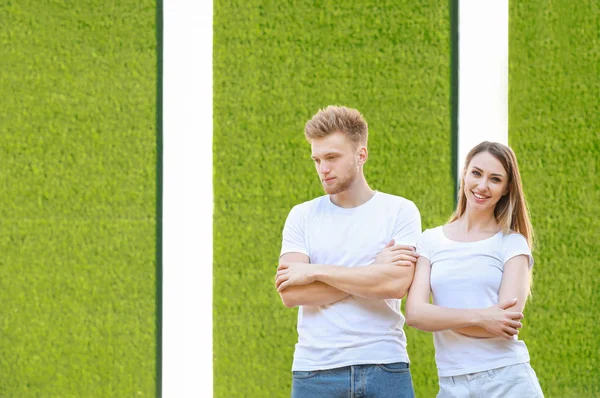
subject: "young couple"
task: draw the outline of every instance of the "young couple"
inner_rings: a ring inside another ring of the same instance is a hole
[[[316,169],[326,194],[293,207],[285,222],[280,260],[275,279],[275,285],[286,307],[298,307],[298,337],[292,365],[292,398],[364,397],[414,397],[404,330],[405,319],[400,309],[400,300],[406,295],[406,323],[418,329],[433,332],[440,388],[437,397],[544,397],[537,378],[530,365],[527,347],[517,336],[522,325],[523,309],[530,290],[533,261],[531,254],[533,232],[528,215],[515,155],[511,149],[499,143],[482,142],[468,153],[461,177],[458,207],[447,224],[421,232],[420,212],[411,200],[370,189],[362,169],[367,159],[368,124],[357,110],[329,105],[306,123],[305,135],[311,146]]]

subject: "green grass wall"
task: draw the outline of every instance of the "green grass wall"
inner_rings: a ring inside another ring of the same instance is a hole
[[[0,216],[0,397],[114,397],[153,396],[155,392],[156,186],[156,3],[145,1],[106,2],[89,0],[69,3],[53,1],[9,1],[0,3],[0,110],[0,185],[2,193]]]
[[[215,214],[214,367],[216,396],[289,396],[291,359],[296,338],[296,310],[284,309],[272,287],[272,277],[277,263],[283,222],[292,205],[323,193],[309,159],[309,148],[301,134],[304,123],[319,107],[336,102],[362,110],[370,124],[370,156],[365,175],[374,188],[403,195],[415,201],[423,216],[423,229],[443,223],[452,210],[450,111],[450,14],[446,4],[382,3],[370,2],[358,5],[325,2],[270,5],[216,1],[214,21],[214,138]],[[510,2],[510,142],[517,154],[537,236],[534,294],[526,309],[525,327],[522,334],[547,397],[600,397],[598,325],[598,273],[599,153],[599,49],[597,40],[599,8],[592,2],[577,3],[537,1],[525,4]],[[437,386],[431,335],[406,328],[417,396],[435,397]]]
[[[155,392],[156,144],[156,3],[141,2],[108,3],[88,0],[75,3],[15,1],[0,4],[0,183],[3,195],[0,215],[0,397],[62,396],[67,397],[153,396]],[[319,108],[334,103],[357,107],[370,123],[370,158],[365,171],[372,188],[408,197],[421,209],[424,229],[444,222],[453,209],[450,122],[450,28],[448,4],[436,2],[242,2],[214,0],[214,355],[215,397],[289,397],[291,359],[296,338],[296,310],[283,308],[272,285],[285,217],[292,205],[322,194],[302,132],[305,121]],[[600,397],[598,325],[599,188],[599,6],[593,2],[537,1],[526,3],[510,2],[510,142],[518,156],[537,234],[534,298],[527,306],[523,334],[547,397]],[[406,328],[417,396],[434,397],[437,387],[431,335]]]
[[[600,3],[592,1],[577,2],[536,0],[531,2],[510,1],[510,76],[509,105],[510,143],[517,153],[538,241],[534,271],[534,295],[525,312],[523,335],[530,350],[532,362],[547,397],[600,397],[600,338],[600,295],[597,285],[600,278],[598,263],[600,256],[600,181],[599,177],[600,145]]]
[[[304,123],[320,108],[330,104],[342,104],[359,109],[369,122],[369,159],[364,170],[372,188],[410,198],[422,209],[423,227],[438,225],[448,217],[453,207],[450,123],[450,23],[447,3],[429,2],[366,1],[341,3],[330,1],[262,2],[220,1],[214,3],[214,228],[214,380],[216,397],[289,397],[297,309],[284,308],[272,284],[278,263],[283,223],[293,205],[323,194],[310,157],[310,148],[303,135]],[[421,396],[429,396],[437,392],[431,335],[408,329],[409,353],[413,362],[413,376]]]

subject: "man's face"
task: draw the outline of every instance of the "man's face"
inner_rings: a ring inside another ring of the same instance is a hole
[[[342,192],[349,188],[355,181],[359,171],[359,148],[347,138],[343,133],[337,132],[323,138],[314,139],[311,141],[312,155],[318,175],[326,193],[332,195]]]

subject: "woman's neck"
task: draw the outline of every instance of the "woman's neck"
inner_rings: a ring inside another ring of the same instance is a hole
[[[459,229],[466,233],[471,232],[496,232],[499,230],[497,221],[493,212],[485,211],[477,211],[467,208],[464,213],[456,222]]]

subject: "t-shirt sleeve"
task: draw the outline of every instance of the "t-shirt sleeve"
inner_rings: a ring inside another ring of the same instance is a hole
[[[309,254],[305,239],[305,225],[306,215],[303,207],[296,205],[289,213],[284,226],[282,235],[282,246],[280,254],[280,258],[284,253],[297,252],[302,253],[309,256]]]
[[[522,255],[523,254],[527,256],[529,260],[529,268],[531,269],[534,263],[530,248],[525,237],[518,233],[513,233],[504,237],[503,248],[503,265],[512,258],[518,255]]]
[[[430,253],[431,248],[429,243],[430,239],[429,240],[430,230],[427,230],[422,233],[417,242],[416,249],[417,254],[430,260],[431,260]]]
[[[412,201],[407,201],[406,203],[398,212],[392,238],[395,240],[395,244],[408,245],[415,247],[421,234],[421,219],[419,210]]]

